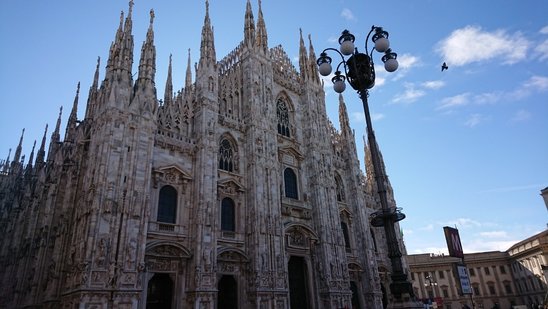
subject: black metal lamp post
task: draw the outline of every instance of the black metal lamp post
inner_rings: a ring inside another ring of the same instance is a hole
[[[434,290],[434,286],[438,286],[437,282],[435,282],[431,275],[427,275],[425,278],[427,282],[428,283],[424,283],[424,285],[427,290],[428,297],[431,302],[432,302],[434,297],[435,297]]]
[[[413,301],[415,297],[411,283],[407,279],[407,275],[404,271],[401,259],[402,255],[396,235],[394,223],[404,219],[405,215],[401,212],[401,208],[389,207],[387,193],[384,182],[385,176],[381,167],[379,154],[371,120],[367,99],[369,95],[368,91],[375,85],[375,73],[372,55],[374,50],[384,54],[381,59],[387,72],[393,72],[398,69],[397,55],[389,47],[389,34],[380,27],[372,26],[365,42],[365,53],[361,53],[354,45],[355,37],[348,30],[344,30],[339,38],[340,50],[330,48],[324,49],[317,61],[320,74],[324,76],[330,75],[332,71],[331,64],[332,60],[327,54],[328,50],[336,52],[342,59],[336,68],[335,75],[332,79],[334,89],[338,94],[346,89],[345,79],[357,91],[362,101],[366,120],[368,141],[379,195],[382,209],[371,215],[371,224],[376,227],[384,227],[386,235],[388,248],[388,255],[391,261],[392,270],[390,290],[397,302]],[[368,45],[370,35],[375,46],[369,52]]]

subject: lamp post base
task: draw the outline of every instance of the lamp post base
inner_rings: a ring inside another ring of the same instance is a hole
[[[387,306],[387,309],[424,309],[424,305],[421,303],[410,299],[410,298],[407,300],[395,301],[391,303]]]
[[[398,298],[394,297],[395,298],[391,301],[387,308],[396,309],[404,309],[423,308],[423,304],[416,301],[413,295],[413,288],[411,282],[407,281],[407,277],[405,274],[397,277],[395,276],[392,277],[393,282],[390,285],[390,289],[393,296],[398,296]]]
[[[401,298],[402,299],[396,299],[389,303],[387,308],[390,309],[424,309],[424,305],[422,303],[415,300],[408,294],[403,294]]]

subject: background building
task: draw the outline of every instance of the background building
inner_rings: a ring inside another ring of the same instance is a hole
[[[316,68],[316,56],[310,39],[307,47],[301,33],[298,71],[280,45],[269,49],[267,32],[260,5],[255,20],[249,0],[244,15],[243,40],[227,57],[217,60],[207,0],[199,59],[194,68],[188,58],[185,83],[180,89],[173,85],[170,63],[162,101],[156,96],[156,53],[153,28],[154,12],[150,14],[150,24],[138,61],[138,72],[133,73],[134,49],[132,30],[132,1],[126,18],[122,12],[101,83],[99,61],[88,95],[84,119],[76,119],[81,90],[79,85],[62,140],[61,135],[61,111],[48,144],[48,130],[27,159],[22,153],[23,134],[11,160],[10,155],[0,166],[0,306],[10,308],[28,307],[55,308],[217,308],[381,308],[390,302],[390,263],[386,256],[386,242],[382,230],[370,227],[369,215],[380,208],[372,175],[362,174],[343,96],[339,98],[340,131],[335,129],[326,116],[324,90]],[[389,187],[390,206],[396,205]]]
[[[473,293],[472,295],[461,295],[460,286],[456,272],[455,265],[462,262],[461,259],[443,255],[423,254],[407,256],[416,296],[426,302],[436,301],[438,308],[451,309],[461,309],[465,304],[472,308],[472,300],[476,308],[492,308],[496,302],[503,308],[509,308],[516,305],[525,305],[529,308],[536,308],[540,304],[548,304],[546,299],[547,287],[547,279],[542,270],[548,265],[548,230],[544,231],[516,244],[504,252],[497,251],[465,254],[464,261],[467,267]]]

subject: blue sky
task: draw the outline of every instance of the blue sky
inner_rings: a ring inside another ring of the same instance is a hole
[[[362,50],[366,34],[372,25],[383,26],[390,34],[391,47],[398,55],[399,71],[389,74],[377,69],[377,82],[369,100],[377,137],[398,204],[408,216],[402,223],[408,253],[434,253],[447,252],[442,227],[448,225],[459,229],[465,252],[505,250],[511,245],[545,229],[548,222],[547,211],[539,192],[548,185],[548,68],[548,3],[544,0],[517,1],[513,0],[458,1],[440,0],[396,0],[391,2],[354,0],[312,1],[263,0],[262,6],[271,48],[281,43],[298,68],[299,29],[310,35],[317,55],[326,47],[336,47],[341,30],[347,29],[355,35],[358,48]],[[102,79],[110,45],[119,22],[120,11],[127,11],[129,2],[120,0],[50,1],[10,1],[4,1],[0,15],[0,107],[0,158],[5,159],[11,147],[12,154],[25,127],[24,150],[28,157],[34,140],[41,141],[46,123],[49,124],[48,140],[62,105],[64,126],[72,105],[78,81],[82,84],[78,115],[82,118],[98,55],[101,59],[100,74]],[[133,13],[136,65],[149,22],[149,9],[154,8],[156,17],[154,23],[157,58],[156,84],[159,97],[163,98],[169,55],[173,53],[173,73],[175,89],[180,89],[184,83],[188,49],[194,62],[198,60],[201,28],[205,9],[204,1],[167,1],[136,0]],[[215,43],[218,60],[229,53],[243,38],[245,0],[210,0],[210,14],[215,34]],[[362,107],[357,95],[348,86],[344,95],[363,167],[363,139],[365,124]],[[338,98],[326,79],[327,109],[333,123],[338,127]],[[450,68],[442,73],[439,66],[445,61]],[[256,18],[258,1],[251,2]],[[374,61],[381,64],[378,53]]]

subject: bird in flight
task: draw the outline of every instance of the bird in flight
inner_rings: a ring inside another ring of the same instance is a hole
[[[441,67],[441,71],[443,72],[443,71],[448,69],[448,67],[446,63],[447,62],[444,62]]]

